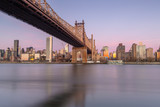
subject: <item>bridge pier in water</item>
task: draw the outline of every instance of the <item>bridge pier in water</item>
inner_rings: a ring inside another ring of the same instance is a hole
[[[87,47],[73,47],[72,50],[72,63],[77,63],[77,53],[80,52],[81,52],[82,58],[82,63],[87,63]]]

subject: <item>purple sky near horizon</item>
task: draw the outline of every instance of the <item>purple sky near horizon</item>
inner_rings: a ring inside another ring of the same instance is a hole
[[[142,42],[149,48],[150,47],[154,48],[154,51],[157,50],[160,44],[160,0],[97,0],[93,1],[89,0],[78,0],[80,1],[72,0],[46,0],[56,12],[60,16],[65,20],[73,26],[76,19],[79,22],[83,20],[85,21],[85,27],[88,37],[90,37],[92,33],[96,41],[96,45],[99,50],[104,46],[109,46],[110,52],[115,51],[119,43],[123,43],[126,47],[126,51],[128,51],[133,43],[137,43]],[[20,40],[20,45],[25,48],[31,46],[35,47],[36,50],[45,48],[46,37],[50,36],[50,35],[34,27],[12,17],[0,11],[0,49],[5,49],[8,47],[13,47],[13,40],[18,39]],[[54,38],[54,50],[58,50],[63,48],[62,41],[58,39]]]

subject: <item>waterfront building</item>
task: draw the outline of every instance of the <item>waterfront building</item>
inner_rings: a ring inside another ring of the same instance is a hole
[[[146,57],[147,61],[154,61],[153,48],[147,48],[146,51]]]
[[[30,53],[30,55],[33,51],[33,47],[27,47],[26,49],[26,53]]]
[[[113,59],[113,53],[111,51],[109,54],[109,59]]]
[[[160,52],[156,52],[156,61],[160,61]]]
[[[32,53],[34,57],[36,52],[34,48],[32,52]]]
[[[19,45],[18,51],[18,55],[20,58],[21,54],[21,47]]]
[[[116,52],[114,50],[113,55],[113,59],[116,59]]]
[[[22,47],[21,53],[25,53],[24,47],[23,49]]]
[[[25,53],[21,54],[21,61],[29,61],[30,56],[29,53]]]
[[[132,61],[136,61],[137,57],[137,49],[136,51],[137,47],[137,44],[133,43],[135,44],[132,44],[132,54],[131,52]]]
[[[156,57],[156,61],[160,61],[160,46],[155,55]]]
[[[62,55],[66,54],[65,53],[65,49],[62,49],[58,52]]]
[[[40,60],[40,55],[41,57],[40,53],[35,53],[34,58],[36,60]]]
[[[42,52],[42,54],[46,54],[46,49],[43,49]]]
[[[142,44],[144,43],[140,42],[138,46],[137,44],[136,51],[137,60],[142,61],[140,60],[145,60],[146,58],[146,46]]]
[[[66,44],[65,47],[65,52],[68,53],[69,53],[69,44]]]
[[[18,57],[18,54],[19,50],[18,52],[19,48],[19,40],[14,40],[14,53],[15,57]]]
[[[5,50],[0,49],[0,57],[3,59],[5,52]]]
[[[10,48],[8,48],[8,58],[10,62],[11,60],[12,52]]]
[[[125,61],[130,61],[131,59],[131,51],[129,52],[125,52]]]
[[[11,53],[10,48],[7,48],[6,52],[5,53],[5,60],[10,61]]]
[[[45,61],[46,59],[46,54],[44,52],[42,55],[41,53],[40,59],[41,61]]]
[[[125,60],[125,46],[121,43],[120,43],[117,48],[116,51],[116,56],[117,60]]]
[[[96,56],[95,61],[100,61],[101,54],[99,53],[97,53]]]
[[[52,55],[53,49],[53,37],[51,36],[47,38],[46,39],[46,60],[49,60],[47,61],[52,62],[53,54]]]
[[[104,46],[101,51],[102,55],[103,56],[107,59],[109,59],[109,47],[108,46]]]
[[[11,49],[11,60],[13,63],[15,59],[14,56],[14,51],[15,50]]]
[[[157,52],[160,52],[160,46],[159,49],[158,48]]]

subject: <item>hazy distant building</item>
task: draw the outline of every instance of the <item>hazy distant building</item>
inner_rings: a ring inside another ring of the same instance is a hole
[[[116,52],[114,50],[113,55],[113,59],[116,59]]]
[[[30,56],[29,53],[25,53],[21,54],[21,61],[29,61]]]
[[[131,61],[131,51],[129,52],[125,52],[125,61]]]
[[[11,61],[14,62],[15,58],[14,54],[14,50],[12,48],[11,51]]]
[[[33,47],[27,47],[26,49],[26,53],[30,53],[30,55],[33,51]]]
[[[25,53],[24,47],[23,49],[22,47],[21,53]]]
[[[19,45],[18,51],[18,55],[20,58],[21,54],[21,47]]]
[[[114,51],[115,52],[110,52],[109,57],[109,59],[114,60],[116,59],[116,52]]]
[[[62,49],[58,52],[62,55],[66,54],[65,53],[65,49]]]
[[[153,49],[154,48],[147,48],[146,51],[146,57],[147,61],[153,61],[154,60]]]
[[[155,55],[156,59],[156,61],[160,61],[160,46],[159,49],[157,51]]]
[[[109,58],[109,47],[108,46],[104,46],[101,51],[103,57],[104,56],[105,58]]]
[[[120,43],[116,50],[116,56],[117,60],[125,60],[125,46],[121,43]]]
[[[141,43],[143,42],[140,42],[138,46],[137,44],[136,51],[136,55],[138,60],[145,60],[146,58],[146,46]]]
[[[34,56],[35,61],[36,60],[40,60],[40,55],[41,57],[40,53],[35,53]]]
[[[53,37],[51,36],[47,38],[46,39],[46,60],[49,60],[47,61],[52,62],[53,54],[52,55],[53,49]]]
[[[19,40],[14,40],[14,53],[15,57],[18,57],[18,54],[19,50],[18,52],[19,48]]]
[[[65,52],[68,53],[69,53],[69,44],[66,44],[65,47]]]
[[[113,53],[111,51],[109,54],[109,59],[113,59]]]
[[[1,50],[0,48],[0,57],[3,58],[5,53],[5,50]]]
[[[132,61],[136,61],[137,57],[137,44],[134,43],[132,46],[132,52],[131,53]]]
[[[10,61],[11,53],[10,47],[9,49],[8,47],[5,53],[5,59],[8,61]]]

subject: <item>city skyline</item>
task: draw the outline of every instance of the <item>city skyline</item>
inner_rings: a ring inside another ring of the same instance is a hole
[[[128,51],[133,43],[139,43],[140,41],[147,45],[145,47],[152,47],[156,51],[159,47],[160,36],[160,32],[158,28],[160,27],[160,21],[158,20],[160,16],[158,13],[160,9],[159,5],[160,1],[156,0],[151,1],[149,0],[135,0],[129,1],[123,0],[120,2],[116,0],[112,1],[101,0],[98,2],[94,1],[94,2],[85,1],[86,4],[84,4],[82,9],[78,8],[73,4],[83,4],[84,0],[80,1],[75,1],[71,0],[67,1],[61,0],[63,1],[47,1],[51,6],[60,16],[73,25],[75,20],[80,21],[84,19],[85,21],[86,31],[89,38],[92,32],[96,41],[96,45],[100,53],[101,48],[106,45],[111,49],[109,50],[114,51],[119,43],[123,43],[126,47],[126,51]],[[13,46],[13,40],[17,39],[21,41],[20,46],[25,47],[33,46],[37,49],[45,49],[45,38],[51,35],[41,31],[34,27],[11,17],[1,12],[0,13],[1,20],[0,31],[0,37],[4,39],[0,42],[0,48],[5,49],[9,46]],[[53,50],[58,50],[62,48],[61,42],[62,41],[54,37],[53,42],[54,40]],[[94,8],[97,4],[99,8],[94,10]],[[70,7],[65,8],[64,4]],[[95,15],[93,12],[99,13]],[[88,7],[87,3],[91,4]],[[100,17],[95,17],[97,15]],[[101,7],[98,5],[102,5]]]

